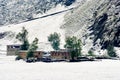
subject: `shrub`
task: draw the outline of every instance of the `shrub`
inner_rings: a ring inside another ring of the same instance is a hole
[[[55,32],[54,33],[49,35],[48,38],[49,43],[50,42],[53,49],[55,50],[59,50],[60,48],[59,49],[60,43],[60,34],[59,34]]]
[[[70,50],[72,60],[76,60],[74,59],[78,57],[81,56],[81,49],[82,51],[81,44],[81,40],[76,38],[75,36],[71,37],[67,37],[65,41],[67,43],[63,46],[68,49],[69,49],[69,52]]]
[[[27,53],[27,59],[33,58],[34,57],[34,53],[37,49],[38,48],[37,43],[38,45],[38,39],[36,37],[35,39],[30,46]]]
[[[95,56],[93,51],[91,50],[89,50],[88,53],[89,56]]]
[[[117,57],[117,54],[116,54],[113,46],[111,45],[110,44],[107,48],[107,52],[110,57]]]
[[[17,39],[22,43],[21,48],[21,50],[27,50],[29,48],[28,35],[28,31],[23,27],[21,32],[20,32],[16,35],[16,39]]]

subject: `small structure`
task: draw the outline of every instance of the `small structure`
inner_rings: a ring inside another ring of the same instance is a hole
[[[18,54],[21,58],[25,60],[27,57],[27,52],[29,51],[26,51],[20,50]],[[34,58],[41,59],[42,59],[43,53],[43,51],[35,51],[34,54]]]
[[[48,59],[53,60],[70,60],[70,53],[66,50],[62,50],[56,51],[46,52],[37,50],[37,51],[34,52],[34,56],[32,56],[38,60]],[[19,52],[19,56],[23,59],[25,60],[27,57],[27,51],[24,51],[20,50]]]
[[[51,56],[51,59],[56,60],[70,60],[70,52],[67,51],[69,50],[63,49],[62,49],[58,51],[52,51],[50,52]]]
[[[21,45],[17,44],[15,45],[7,45],[7,55],[9,56],[10,55],[14,55],[18,54],[19,50],[21,49]]]

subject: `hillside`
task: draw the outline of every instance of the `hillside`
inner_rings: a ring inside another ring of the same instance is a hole
[[[49,10],[56,7],[57,5],[66,6],[70,6],[73,2],[74,4],[75,0],[0,0],[0,26],[5,25],[16,23],[22,22],[28,20],[30,20],[36,17],[36,15],[41,14],[41,15],[45,13]]]
[[[48,43],[47,38],[50,34],[55,32],[60,33],[61,37],[61,48],[63,48],[64,42],[64,30],[59,27],[65,22],[63,22],[65,14],[70,11],[70,10],[78,5],[82,4],[86,1],[84,0],[76,0],[76,2],[71,5],[66,7],[63,5],[64,6],[58,5],[57,6],[52,8],[46,12],[42,14],[36,14],[34,18],[32,20],[28,20],[18,23],[16,23],[0,27],[0,52],[2,53],[6,53],[6,45],[13,44],[19,44],[20,42],[15,39],[16,34],[20,32],[22,28],[23,27],[24,27],[28,30],[29,34],[28,37],[29,35],[29,41],[32,42],[35,37],[39,38],[39,48],[40,50],[44,50],[47,51],[52,50],[52,49],[49,42]],[[20,21],[19,19],[16,20]],[[8,15],[7,17],[9,17]]]
[[[104,53],[100,51],[103,49],[103,50],[106,49],[109,45],[111,46],[118,47],[119,50],[120,48],[120,15],[120,1],[118,0],[88,0],[86,3],[70,12],[65,16],[65,23],[60,27],[65,30],[66,37],[67,36],[75,36],[79,37],[82,41],[83,45],[83,52],[86,53],[87,53],[87,51],[91,49],[95,51],[97,53]]]
[[[0,27],[0,48],[1,50],[5,50],[6,49],[6,45],[11,44],[15,44],[19,43],[15,38],[16,34],[21,31],[21,28],[24,27],[28,30],[29,34],[29,38],[30,42],[36,37],[40,38],[39,39],[39,49],[44,50],[52,50],[51,46],[50,48],[50,43],[48,43],[47,39],[48,35],[54,32],[57,32],[61,34],[61,48],[63,48],[64,42],[65,37],[70,36],[75,36],[81,39],[82,43],[82,53],[88,53],[89,50],[93,50],[95,54],[102,54],[106,53],[106,50],[108,46],[113,46],[118,54],[120,53],[120,4],[119,6],[120,2],[119,0],[76,0],[75,2],[68,6],[62,5],[61,7],[61,2],[57,5],[41,15],[42,14],[35,14],[35,16],[33,19],[27,20],[24,21],[18,24],[16,23],[9,25]],[[16,19],[19,21],[22,21],[18,19]]]
[[[49,49],[46,44],[50,45],[47,40],[47,37],[52,33],[57,32],[61,34],[61,38],[63,38],[60,40],[64,40],[64,30],[61,30],[60,28],[60,24],[61,26],[64,18],[64,16],[66,12],[59,14],[52,16],[51,16],[44,18],[31,21],[22,23],[21,24],[13,25],[6,26],[2,27],[0,27],[1,33],[2,34],[4,34],[2,38],[0,40],[1,47],[3,48],[3,45],[5,50],[5,46],[9,44],[19,44],[19,40],[18,42],[15,38],[16,34],[20,32],[22,28],[23,27],[24,27],[28,30],[29,34],[28,37],[29,35],[29,41],[32,42],[36,36],[39,40],[39,44],[41,45],[40,47],[44,48]],[[63,43],[63,41],[60,42]],[[44,43],[44,47],[43,45]],[[55,22],[57,23],[54,23]]]

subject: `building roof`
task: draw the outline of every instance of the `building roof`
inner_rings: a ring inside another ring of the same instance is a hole
[[[52,52],[68,52],[68,50],[66,49],[59,49],[61,50],[51,51]]]
[[[28,52],[28,50],[21,50],[18,52]],[[34,52],[45,52],[43,51],[37,50]]]
[[[21,44],[8,44],[10,45],[6,45],[9,46],[21,46]]]

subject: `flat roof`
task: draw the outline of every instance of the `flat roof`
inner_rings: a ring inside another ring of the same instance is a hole
[[[11,45],[6,45],[9,46],[21,46],[21,44],[9,44]]]

